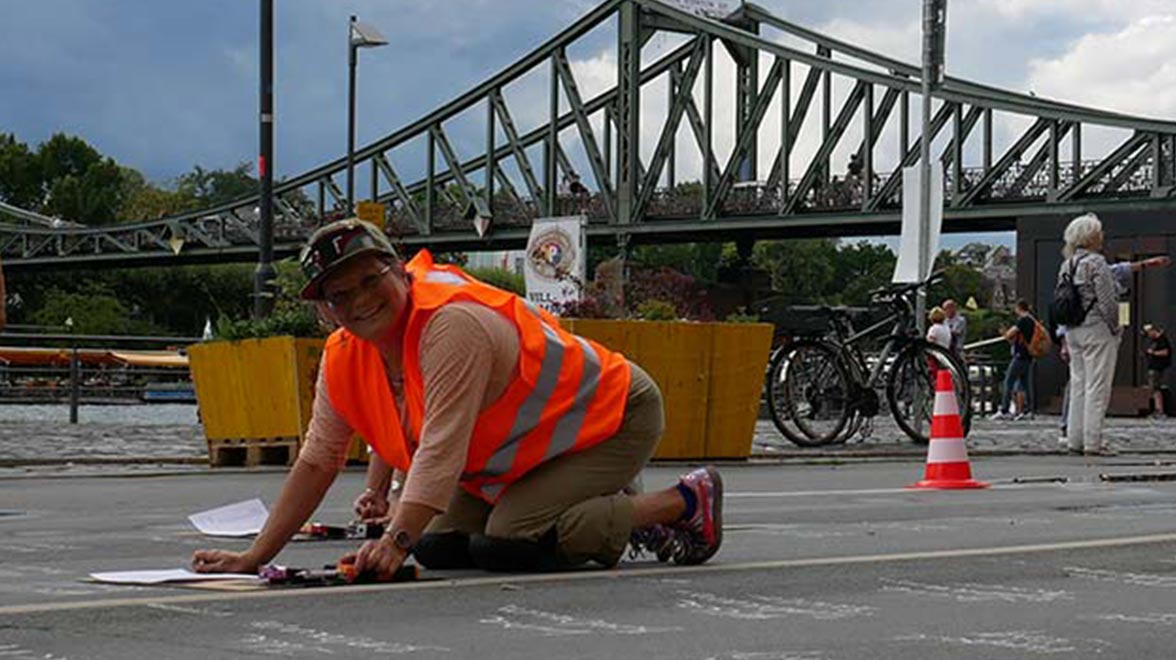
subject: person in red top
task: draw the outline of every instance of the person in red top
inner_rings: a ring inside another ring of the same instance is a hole
[[[198,550],[192,564],[200,572],[253,572],[273,558],[315,510],[339,471],[341,450],[354,431],[360,433],[375,452],[365,493],[356,506],[389,521],[384,537],[366,542],[352,558],[358,571],[386,579],[411,555],[424,567],[522,571],[560,569],[590,562],[615,566],[628,546],[683,565],[705,562],[719,550],[722,538],[722,479],[712,466],[683,475],[673,487],[650,493],[634,493],[629,487],[652,455],[665,425],[661,393],[645,372],[618,353],[561,329],[557,319],[517,296],[477,281],[456,267],[435,264],[426,250],[406,264],[378,228],[351,218],[324,226],[310,238],[299,260],[309,280],[302,294],[340,327],[326,342],[308,437],[262,532],[247,551]],[[391,470],[403,474],[403,490],[390,498]]]

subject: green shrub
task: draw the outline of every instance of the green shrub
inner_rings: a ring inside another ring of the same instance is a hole
[[[760,323],[760,317],[755,314],[749,314],[745,307],[741,306],[735,311],[728,315],[724,320],[728,323]]]
[[[674,304],[661,300],[652,299],[645,301],[638,306],[636,310],[636,316],[640,319],[650,321],[673,321],[678,319]]]
[[[271,315],[266,319],[236,318],[225,315],[218,317],[214,331],[216,340],[233,340],[288,335],[299,337],[324,337],[329,329],[321,323],[314,305],[301,299],[299,294],[306,279],[293,261],[284,261],[276,264],[278,276],[275,282],[275,304]]]
[[[466,270],[467,274],[485,283],[503,290],[522,296],[526,294],[524,277],[509,270],[500,268],[487,267],[485,268],[473,268]]]

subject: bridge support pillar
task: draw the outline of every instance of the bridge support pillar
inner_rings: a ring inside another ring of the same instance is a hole
[[[741,303],[746,313],[750,313],[753,302],[751,258],[753,254],[755,242],[754,238],[746,236],[740,236],[736,241],[736,246],[739,269],[739,283],[741,295]]]
[[[637,220],[633,216],[639,197],[640,163],[640,102],[641,54],[642,38],[640,6],[634,2],[626,2],[619,7],[617,99],[616,119],[617,125],[617,175],[616,179],[617,197],[617,223],[628,224]]]
[[[735,54],[737,91],[736,96],[736,116],[737,128],[736,143],[743,132],[748,129],[750,119],[758,99],[759,87],[759,51],[754,48],[735,47],[730,50]],[[754,181],[758,179],[758,140],[752,140],[749,144],[745,157],[737,170],[737,180],[742,181]],[[757,21],[746,20],[739,27],[745,31],[759,35],[760,25]]]

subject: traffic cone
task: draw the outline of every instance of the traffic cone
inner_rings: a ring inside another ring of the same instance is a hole
[[[913,489],[968,489],[989,487],[988,483],[973,480],[965,445],[963,429],[950,370],[940,369],[937,375],[936,390],[930,438],[924,479],[907,487]]]

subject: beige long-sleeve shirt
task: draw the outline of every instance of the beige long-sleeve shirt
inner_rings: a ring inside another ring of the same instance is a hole
[[[489,308],[475,303],[455,303],[444,306],[431,317],[422,334],[420,361],[424,387],[424,416],[418,445],[399,501],[426,505],[444,513],[456,488],[465,463],[470,439],[478,415],[503,394],[516,373],[519,353],[519,336],[510,321]],[[312,415],[299,460],[318,466],[342,469],[353,430],[331,405],[327,390],[324,361],[320,366]],[[393,390],[406,438],[412,436],[404,411],[403,394],[394,385]]]

